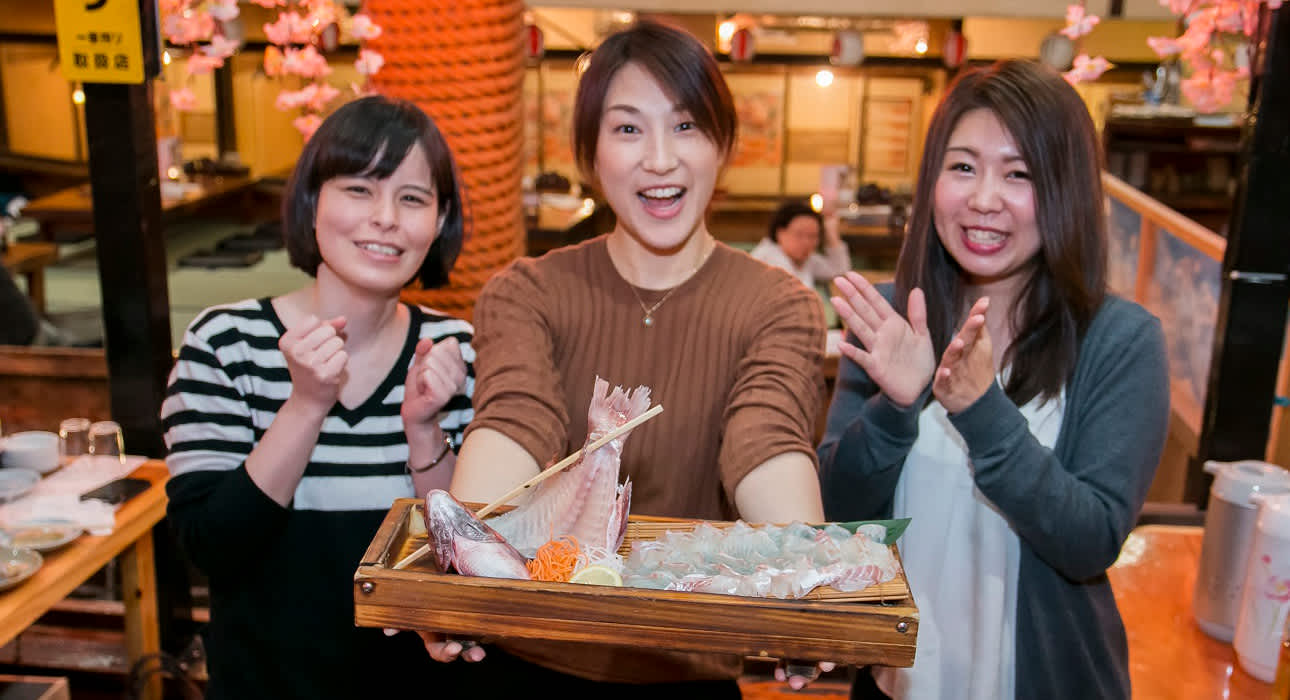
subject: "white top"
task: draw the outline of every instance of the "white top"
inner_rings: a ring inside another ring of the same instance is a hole
[[[762,239],[751,252],[752,257],[767,264],[784,269],[795,275],[809,288],[814,288],[818,281],[825,281],[851,270],[851,261],[848,248],[844,243],[825,247],[825,254],[812,253],[803,266],[797,266],[783,251],[776,242],[767,237]]]
[[[1014,700],[1015,690],[1016,603],[1020,552],[1019,541],[1007,521],[975,486],[966,446],[937,401],[921,412],[918,437],[906,461],[894,495],[894,517],[912,519],[898,546],[921,619],[913,668],[872,667],[877,686],[896,700]],[[1038,398],[1021,409],[1033,435],[1043,445],[1052,449],[1060,430],[1065,400],[1064,391],[1059,400],[1040,405]]]

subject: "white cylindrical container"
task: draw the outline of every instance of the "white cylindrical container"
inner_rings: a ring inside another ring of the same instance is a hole
[[[1290,493],[1290,473],[1278,466],[1259,461],[1247,460],[1235,462],[1206,461],[1204,469],[1215,476],[1206,513],[1202,548],[1193,597],[1193,613],[1199,627],[1210,636],[1226,642],[1232,641],[1237,620],[1250,547],[1254,534],[1258,508],[1250,499],[1255,494],[1275,494]]]
[[[1267,495],[1257,494],[1250,498],[1259,508],[1255,532],[1250,548],[1233,645],[1241,666],[1252,676],[1268,683],[1274,682],[1281,644],[1281,635],[1290,606],[1290,494]]]

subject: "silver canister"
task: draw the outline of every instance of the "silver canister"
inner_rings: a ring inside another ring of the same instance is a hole
[[[1203,540],[1193,599],[1193,613],[1199,627],[1210,636],[1225,642],[1232,642],[1239,613],[1246,568],[1259,509],[1249,498],[1256,493],[1269,494],[1290,493],[1290,473],[1279,466],[1256,460],[1234,462],[1206,461],[1204,470],[1214,475],[1205,519]]]

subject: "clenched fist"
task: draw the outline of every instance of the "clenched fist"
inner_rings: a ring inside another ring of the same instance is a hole
[[[427,337],[419,341],[416,347],[414,360],[407,376],[401,413],[410,440],[412,431],[422,427],[429,428],[446,403],[465,386],[467,373],[466,366],[458,341],[454,338],[449,338],[437,343]]]
[[[298,325],[286,331],[279,341],[279,348],[284,355],[291,378],[293,397],[324,410],[329,410],[337,400],[343,381],[348,357],[342,332],[346,324],[345,317],[338,317],[323,321],[310,314]]]

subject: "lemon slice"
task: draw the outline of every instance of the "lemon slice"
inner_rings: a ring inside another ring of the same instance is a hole
[[[618,572],[604,565],[594,564],[586,567],[576,572],[570,577],[569,582],[573,583],[612,586],[623,586],[623,581]]]

